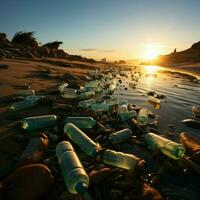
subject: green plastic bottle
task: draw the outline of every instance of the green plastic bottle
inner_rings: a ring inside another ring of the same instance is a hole
[[[130,111],[121,113],[118,114],[118,119],[122,122],[129,121],[133,118],[137,116],[137,112],[134,110]]]
[[[22,129],[29,130],[27,131],[43,128],[50,127],[56,125],[57,119],[58,118],[54,115],[44,115],[42,116],[29,117],[22,119],[24,120],[21,120],[22,125]]]
[[[89,99],[87,100],[81,101],[78,103],[79,107],[84,108],[88,108],[94,104],[95,104],[95,100],[93,99]]]
[[[70,143],[66,141],[61,141],[63,142],[58,143],[56,147],[56,153],[60,167],[61,169],[65,184],[69,192],[73,194],[82,194],[86,192],[89,185],[89,178],[82,165],[74,149]]]
[[[138,114],[137,121],[140,126],[144,126],[148,124],[148,110],[146,108],[142,108],[142,110],[141,108]]]
[[[128,154],[120,152],[115,152],[117,151],[107,149],[107,150],[104,151],[102,157],[102,161],[106,164],[117,167],[133,171],[137,165],[140,158],[137,157],[131,154]]]
[[[92,140],[83,132],[77,127],[73,124],[71,123],[67,123],[64,127],[64,133],[66,133],[71,140],[80,147],[80,148],[86,155],[91,156],[95,156],[98,150],[100,150],[100,145],[97,144]]]
[[[126,100],[122,100],[118,103],[120,103],[120,105],[118,109],[118,113],[120,113],[118,114],[128,112],[128,101]]]
[[[95,112],[108,112],[109,110],[109,105],[106,103],[96,103],[91,106],[91,110],[93,110]]]
[[[108,98],[110,99],[105,99],[107,100],[103,101],[111,107],[118,107],[119,103],[119,99],[117,98]]]
[[[162,153],[169,157],[173,159],[178,159],[182,158],[185,154],[185,149],[183,145],[172,141],[170,140],[153,133],[149,133],[145,136],[145,140],[148,146],[148,148],[154,150],[159,149],[163,152]]]
[[[9,109],[12,111],[17,111],[26,109],[34,107],[38,105],[38,102],[37,101],[27,100],[25,98],[25,100],[17,102],[11,105]]]
[[[72,123],[78,127],[78,128],[89,129],[93,128],[95,126],[96,122],[96,120],[95,120],[91,117],[68,117],[65,119],[65,123]]]
[[[86,91],[94,91],[96,93],[101,93],[103,91],[102,87],[98,86],[86,86],[88,87],[85,86]]]
[[[93,91],[89,91],[87,92],[83,92],[79,94],[79,99],[81,100],[93,98],[95,96],[95,92]]]
[[[132,136],[132,131],[130,129],[126,128],[125,129],[115,132],[109,135],[108,140],[109,143],[113,144],[117,144],[125,141],[131,138]]]

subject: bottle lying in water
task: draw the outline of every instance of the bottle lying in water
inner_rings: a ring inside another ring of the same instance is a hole
[[[92,117],[68,117],[63,121],[66,123],[72,123],[79,128],[88,129],[90,129],[94,127],[96,123],[96,119],[95,121]]]
[[[67,134],[70,139],[76,144],[77,144],[84,153],[89,156],[95,156],[96,154],[101,148],[99,144],[97,144],[86,135],[86,134],[73,124],[71,123],[67,123],[64,127],[64,133]]]
[[[131,138],[132,136],[132,131],[130,129],[126,128],[125,129],[115,132],[109,135],[108,139],[108,143],[115,144],[117,144],[125,141]]]
[[[22,129],[29,130],[27,131],[38,129],[49,127],[56,125],[57,119],[58,118],[54,115],[44,115],[42,116],[29,117],[22,119],[24,120],[21,120],[22,125]]]
[[[61,141],[63,142],[58,143],[56,147],[56,153],[60,167],[61,169],[65,184],[69,192],[73,194],[82,194],[86,192],[89,184],[89,178],[84,169],[74,149],[70,143],[66,141]]]
[[[185,149],[183,145],[172,141],[156,134],[152,133],[148,133],[145,137],[145,140],[148,146],[148,148],[154,150],[159,149],[163,152],[162,153],[169,157],[173,159],[178,159],[182,158],[185,154]]]
[[[145,108],[141,108],[139,112],[138,113],[137,121],[140,126],[146,126],[148,123],[148,110]]]
[[[121,113],[118,114],[118,119],[122,122],[129,121],[133,118],[137,116],[137,112],[134,110],[130,111]]]
[[[91,106],[91,110],[93,110],[95,112],[105,112],[109,111],[109,105],[106,103],[96,103]]]
[[[93,98],[95,96],[95,92],[93,91],[89,91],[87,92],[83,92],[79,94],[79,99],[81,100]]]
[[[148,101],[155,103],[155,104],[159,104],[161,102],[160,99],[158,99],[152,96],[148,96]]]
[[[81,101],[78,103],[79,107],[84,108],[88,108],[94,104],[95,104],[95,100],[93,99],[89,99],[87,100]]]
[[[118,152],[111,150],[107,149],[103,151],[103,156],[102,154],[101,160],[106,164],[117,167],[133,171],[137,165],[140,160],[141,162],[141,159],[131,154],[121,153],[123,152]]]

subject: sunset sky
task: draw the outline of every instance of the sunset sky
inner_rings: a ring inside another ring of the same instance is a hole
[[[71,54],[76,54],[93,58],[98,59],[105,57],[111,60],[142,58],[152,57],[157,54],[171,53],[176,47],[178,51],[189,47],[194,43],[200,40],[200,0],[31,0],[0,0],[0,32],[6,32],[10,40],[16,31],[35,31],[38,41],[44,43],[51,41],[59,40],[65,42],[61,47]]]

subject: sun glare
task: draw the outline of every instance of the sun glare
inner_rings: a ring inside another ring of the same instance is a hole
[[[153,66],[147,65],[149,66],[144,66],[144,67],[146,74],[156,74],[159,69],[159,66]]]
[[[147,47],[144,57],[146,58],[144,59],[152,60],[156,58],[159,54],[159,51],[158,46],[151,44],[150,43]]]

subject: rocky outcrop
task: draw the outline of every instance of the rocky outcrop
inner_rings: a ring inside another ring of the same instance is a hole
[[[199,42],[192,44],[191,48],[187,49],[183,51],[178,51],[180,52],[175,51],[170,54],[166,55],[161,55],[156,59],[155,64],[163,65],[167,65],[183,63],[191,63],[200,62],[200,42]]]
[[[40,46],[39,45],[35,37],[34,36],[34,32],[17,32],[14,36],[11,41],[8,40],[6,34],[4,33],[0,33],[0,58],[16,58],[20,57],[31,58],[31,59],[36,58],[59,58],[79,61],[88,62],[96,62],[95,60],[81,57],[81,56],[74,55],[70,55],[63,50],[64,49],[59,49],[59,46],[64,42],[58,41],[50,42]]]

